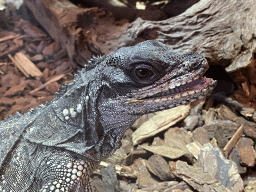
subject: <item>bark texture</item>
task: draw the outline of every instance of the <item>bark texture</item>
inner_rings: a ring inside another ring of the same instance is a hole
[[[70,58],[77,63],[85,62],[94,54],[107,54],[121,47],[135,44],[148,39],[155,39],[165,43],[175,50],[184,51],[194,51],[203,54],[211,64],[215,64],[222,65],[237,83],[245,81],[245,73],[238,70],[249,67],[254,72],[254,55],[256,44],[255,38],[256,30],[256,0],[248,0],[242,2],[238,0],[202,0],[192,6],[183,13],[175,17],[160,21],[149,21],[138,18],[133,23],[122,22],[115,22],[113,16],[104,10],[96,8],[89,8],[87,9],[79,8],[67,0],[60,1],[56,0],[42,0],[38,1],[32,0],[25,0],[25,2],[40,23],[53,38],[61,43],[67,50]],[[249,81],[256,82],[256,78]]]
[[[195,51],[203,54],[212,64],[220,64],[225,67],[227,72],[232,72],[242,67],[246,67],[254,60],[253,55],[256,44],[255,38],[256,28],[256,12],[254,11],[256,7],[256,0],[248,0],[242,2],[238,0],[218,0],[214,1],[208,0],[201,0],[200,2],[194,5],[181,15],[162,21],[146,21],[139,18],[130,25],[126,31],[124,31],[119,39],[119,43],[123,46],[133,43],[141,38],[146,39],[156,39],[167,44],[174,49],[184,51]]]

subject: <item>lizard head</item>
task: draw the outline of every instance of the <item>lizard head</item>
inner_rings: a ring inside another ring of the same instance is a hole
[[[124,47],[109,55],[104,58],[101,70],[103,84],[98,98],[97,107],[100,114],[100,121],[104,130],[103,132],[113,139],[112,145],[116,144],[116,140],[120,139],[124,132],[140,115],[170,108],[200,99],[209,95],[215,86],[216,81],[202,76],[208,68],[207,60],[200,54],[191,52],[185,53],[174,51],[167,46],[157,41],[146,41],[131,47]]]
[[[108,103],[120,101],[119,102],[128,114],[141,115],[147,113],[175,107],[176,106],[197,100],[205,97],[210,94],[217,82],[209,78],[203,77],[203,74],[208,70],[208,64],[205,58],[200,54],[192,52],[186,53],[174,51],[167,46],[157,41],[147,41],[138,44],[132,47],[127,47],[121,48],[117,51],[109,55],[106,59],[106,64],[110,71],[103,74],[108,74],[106,78],[110,82],[109,93],[109,99]]]

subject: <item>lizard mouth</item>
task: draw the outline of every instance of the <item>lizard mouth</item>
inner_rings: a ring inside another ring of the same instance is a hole
[[[215,87],[217,83],[217,81],[210,78],[201,77],[199,75],[192,78],[180,78],[180,80],[170,81],[160,84],[154,87],[148,87],[147,90],[143,89],[144,90],[137,90],[137,92],[131,93],[126,100],[126,104],[131,105],[136,105],[137,109],[139,108],[141,109],[137,111],[133,111],[133,114],[140,114],[140,111],[146,112],[153,112],[170,108],[180,105],[195,101],[195,100],[204,98],[210,94]]]
[[[158,92],[154,94],[149,94],[148,96],[142,95],[138,95],[129,101],[127,102],[130,103],[144,101],[150,99],[157,99],[165,97],[167,97],[171,99],[176,99],[195,95],[197,93],[204,95],[209,92],[210,93],[217,83],[218,82],[210,78],[202,77],[203,78],[196,77],[196,78],[189,80],[185,81],[182,85],[179,81],[178,83],[169,85],[167,83],[164,87],[166,88],[161,87],[162,92]]]
[[[194,78],[196,79],[186,81],[184,84],[178,84],[173,86],[169,86],[169,89],[165,90],[167,91],[156,93],[158,94],[147,97],[141,98],[142,99],[151,99],[156,98],[168,96],[166,97],[173,97],[177,99],[180,97],[186,97],[190,95],[192,96],[193,95],[196,93],[206,93],[211,91],[211,87],[215,87],[214,86],[216,82],[209,78],[203,77],[201,78]]]

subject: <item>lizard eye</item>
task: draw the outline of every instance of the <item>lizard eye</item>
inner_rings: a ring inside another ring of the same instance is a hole
[[[136,76],[142,79],[150,77],[154,74],[153,73],[151,70],[144,68],[136,68],[135,70],[135,74],[138,75]]]
[[[157,75],[158,73],[154,68],[149,65],[142,64],[138,64],[133,70],[132,76],[133,74],[134,80],[135,80],[140,83],[146,84],[148,83],[152,83],[153,79],[154,81],[155,79],[158,75]]]

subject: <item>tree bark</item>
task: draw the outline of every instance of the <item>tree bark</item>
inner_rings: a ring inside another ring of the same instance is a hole
[[[240,70],[246,68],[250,68],[249,81],[256,83],[254,64],[254,54],[256,46],[255,36],[256,32],[256,0],[247,0],[242,2],[239,0],[202,0],[192,6],[183,13],[175,17],[160,21],[149,21],[139,18],[131,23],[118,24],[110,14],[102,9],[94,8],[85,9],[77,7],[67,0],[42,0],[38,1],[32,0],[25,0],[26,5],[31,9],[37,19],[50,35],[56,40],[61,42],[62,46],[66,48],[72,61],[79,63],[83,63],[94,54],[107,54],[118,49],[120,47],[132,45],[144,40],[155,39],[169,45],[172,49],[180,51],[191,51],[198,52],[205,56],[210,64],[217,64],[222,65],[236,83],[246,81],[248,74]]]
[[[126,46],[142,39],[156,39],[168,45],[173,49],[181,51],[194,51],[203,54],[211,64],[220,64],[225,67],[226,71],[230,73],[235,71],[240,68],[244,68],[253,62],[254,58],[253,59],[256,43],[255,39],[256,29],[256,12],[254,11],[256,7],[256,0],[238,1],[240,0],[201,0],[200,2],[194,5],[181,15],[162,21],[146,21],[139,18],[130,25],[126,31],[124,28],[122,35],[118,40],[119,46]]]
[[[67,0],[24,0],[25,3],[32,12],[37,20],[53,39],[61,43],[62,48],[66,49],[74,68],[78,65],[82,65],[86,63],[86,61],[90,59],[92,55],[99,55],[103,54],[93,39],[95,38],[94,31],[93,29],[95,25],[103,23],[105,19],[114,21],[114,18],[104,10],[97,8],[93,8],[87,9],[79,8]]]

